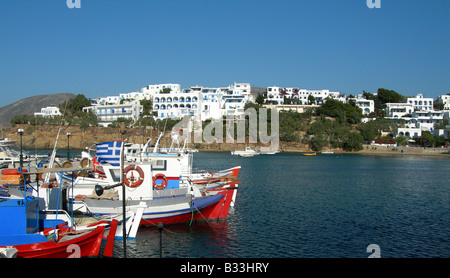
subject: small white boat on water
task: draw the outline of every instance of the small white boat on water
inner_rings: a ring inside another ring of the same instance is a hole
[[[270,155],[280,153],[280,151],[278,150],[272,150],[274,151],[270,150],[268,151],[260,151],[260,154],[268,154]]]
[[[261,154],[260,152],[255,150],[251,149],[251,147],[246,147],[245,150],[241,151],[232,151],[231,154],[233,155],[237,155],[241,157],[253,157],[253,156]]]

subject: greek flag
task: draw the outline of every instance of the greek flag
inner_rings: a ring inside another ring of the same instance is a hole
[[[108,163],[114,166],[120,166],[120,158],[121,146],[122,142],[120,141],[112,141],[110,142],[105,142],[97,144],[97,158],[98,162],[103,163]]]

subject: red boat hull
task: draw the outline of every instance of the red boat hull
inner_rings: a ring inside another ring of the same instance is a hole
[[[98,256],[102,242],[103,236],[105,230],[105,226],[98,226],[96,229],[90,232],[86,232],[78,237],[68,240],[64,240],[64,238],[58,242],[49,241],[30,244],[18,245],[12,246],[18,250],[16,257],[19,258],[70,258],[87,257]],[[112,251],[116,228],[117,226],[117,220],[111,224],[104,253],[105,256],[112,256]]]
[[[161,222],[165,225],[176,224],[189,223],[195,221],[199,221],[214,220],[223,219],[227,218],[231,203],[233,195],[233,193],[236,188],[233,183],[230,187],[217,189],[218,193],[224,196],[216,203],[206,207],[199,210],[195,209],[191,212],[178,215],[174,216],[158,218],[146,219],[145,214],[140,223],[142,225],[156,225]]]
[[[192,180],[193,183],[198,185],[211,184],[217,183],[222,181],[223,179],[223,177],[217,176],[219,177],[215,177],[213,176],[208,178],[202,179]],[[233,168],[229,171],[229,175],[231,175],[237,178],[238,178],[241,166],[237,166]]]

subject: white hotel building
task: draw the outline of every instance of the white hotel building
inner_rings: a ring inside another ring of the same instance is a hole
[[[140,92],[123,93],[118,96],[112,96],[102,97],[92,100],[92,106],[83,108],[84,111],[92,111],[99,119],[99,125],[103,126],[107,126],[120,117],[126,118],[130,118],[137,121],[142,113],[142,107],[139,103],[140,100],[147,99],[152,100],[154,119],[181,118],[188,115],[193,116],[198,116],[203,121],[209,119],[220,119],[225,115],[239,116],[244,114],[244,107],[247,102],[253,102],[254,100],[251,94],[251,87],[249,83],[235,83],[226,87],[212,87],[194,86],[188,89],[181,90],[180,84],[166,83],[168,84],[153,84],[142,88]],[[119,104],[122,100],[123,104]]]
[[[185,116],[197,116],[202,121],[209,119],[220,119],[224,116],[229,115],[238,116],[244,114],[244,107],[247,102],[254,102],[253,98],[251,94],[251,87],[249,83],[235,83],[226,87],[213,87],[193,86],[188,89],[170,91],[169,93],[160,92],[153,94],[152,98],[154,115],[155,119],[176,118],[181,118]]]
[[[276,104],[284,104],[285,97],[292,100],[300,105],[308,105],[309,101],[308,100],[309,96],[314,96],[314,105],[320,105],[324,102],[326,98],[330,98],[338,100],[345,103],[347,98],[339,92],[331,92],[328,90],[312,90],[300,89],[293,87],[287,87],[289,88],[275,86],[267,87],[267,101]]]
[[[406,103],[413,105],[414,110],[417,111],[421,111],[423,110],[428,111],[432,111],[433,109],[433,98],[424,98],[422,94],[419,94],[415,97],[410,97],[406,99]]]
[[[95,105],[83,108],[83,111],[87,112],[91,112],[95,114],[98,118],[99,122],[99,126],[107,127],[115,121],[120,118],[131,119],[134,121],[138,121],[143,111],[143,108],[137,100],[132,101],[126,101],[122,104],[103,104]]]

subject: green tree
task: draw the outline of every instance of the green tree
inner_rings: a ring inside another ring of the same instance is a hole
[[[308,105],[312,105],[315,104],[315,97],[311,95],[309,95],[308,98]]]
[[[88,99],[82,94],[78,94],[78,95],[71,99],[65,101],[58,106],[62,114],[65,115],[72,114],[72,115],[82,111],[83,107],[91,106],[90,105],[91,103],[89,99]]]
[[[79,118],[79,124],[80,128],[84,130],[88,128],[90,126],[97,126],[98,124],[98,119],[96,115],[94,113],[90,112],[89,113],[85,113],[82,117]]]
[[[261,105],[264,104],[265,100],[264,96],[263,95],[259,93],[256,98],[255,100],[257,104]]]
[[[312,150],[317,151],[321,151],[328,143],[327,141],[322,134],[316,134],[318,135],[314,135],[310,140],[310,141],[309,145]]]
[[[446,140],[444,136],[436,136],[435,139],[435,145],[436,147],[445,146],[446,144]]]
[[[123,123],[125,126],[126,127],[131,127],[133,122],[133,119],[121,117],[118,118],[118,119],[112,122],[110,126],[115,128],[120,127]]]
[[[402,102],[405,98],[405,97],[393,90],[383,89],[385,88],[379,88],[377,92],[378,92],[377,96],[380,101],[382,104],[387,103],[398,103]]]
[[[433,103],[433,109],[436,110],[444,110],[444,103],[440,102],[437,98]]]
[[[399,145],[403,146],[407,145],[408,139],[407,137],[403,136],[397,136],[395,139],[395,140],[398,144]]]
[[[372,141],[381,135],[380,128],[380,127],[377,121],[371,121],[369,122],[360,124],[358,127],[358,129],[360,132],[364,140],[371,142]]]
[[[422,142],[423,146],[429,147],[433,147],[435,145],[436,141],[435,137],[434,137],[430,131],[423,131],[422,134]]]
[[[347,151],[358,151],[363,149],[363,145],[362,147],[363,141],[363,137],[358,133],[354,132],[350,132],[346,140],[343,145],[343,149]]]
[[[151,100],[143,99],[144,100],[140,100],[140,103],[143,107],[143,111],[142,115],[144,116],[146,115],[150,115],[150,111],[152,108],[152,102]]]
[[[160,93],[167,94],[171,92],[171,89],[169,88],[164,88],[160,90]]]
[[[363,116],[360,108],[354,107],[352,105],[333,99],[326,99],[328,100],[319,107],[318,107],[316,111],[317,115],[323,115],[336,118],[340,123],[344,123],[355,124],[360,123],[361,119]]]

